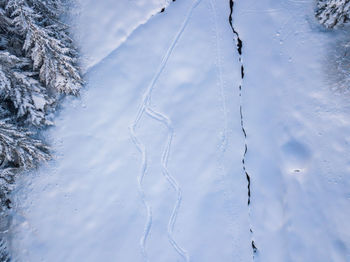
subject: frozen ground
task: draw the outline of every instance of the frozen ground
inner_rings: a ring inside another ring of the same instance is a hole
[[[241,61],[228,19],[230,14],[229,1],[205,0],[167,2],[163,1],[106,1],[83,1],[76,26],[88,70],[86,88],[80,99],[68,99],[53,128],[47,134],[56,152],[57,159],[21,181],[14,195],[16,206],[13,212],[12,248],[17,261],[73,262],[78,261],[208,261],[325,262],[350,260],[350,230],[348,220],[350,213],[350,155],[349,95],[346,91],[347,40],[344,32],[325,32],[313,20],[313,0],[236,0],[232,15],[234,28],[243,42]],[[243,170],[242,158],[250,178],[251,203],[248,207],[248,182]],[[251,243],[253,239],[258,251],[254,255]],[[241,78],[241,63],[244,67],[243,82]],[[163,6],[168,6],[164,12],[157,14]],[[247,135],[245,140],[241,118]]]

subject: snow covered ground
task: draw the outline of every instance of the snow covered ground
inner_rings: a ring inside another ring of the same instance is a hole
[[[350,229],[347,221],[350,215],[349,138],[349,118],[350,112],[348,92],[340,85],[342,81],[328,81],[341,69],[332,58],[337,52],[346,55],[346,47],[340,48],[338,42],[345,37],[328,32],[323,32],[313,19],[313,1],[260,1],[256,4],[251,1],[238,1],[236,9],[236,25],[246,44],[245,55],[245,88],[243,89],[244,113],[248,138],[247,166],[253,180],[252,187],[252,222],[257,245],[259,245],[261,261],[350,261]],[[257,25],[261,25],[262,30],[255,30]],[[338,85],[340,89],[330,88]],[[339,69],[328,70],[335,67]],[[343,35],[347,33],[338,32]]]
[[[228,18],[230,14],[229,1],[210,0],[178,1],[174,2],[130,0],[110,1],[82,1],[76,24],[76,36],[80,41],[88,70],[86,88],[80,99],[68,99],[53,128],[47,134],[56,152],[57,159],[20,181],[14,196],[16,206],[13,212],[12,247],[16,261],[191,261],[195,262],[230,261],[315,261],[350,261],[350,227],[347,221],[350,214],[350,157],[349,95],[344,85],[348,82],[345,73],[347,62],[346,32],[326,32],[313,20],[313,0],[236,0],[233,12],[233,25],[243,42],[242,57],[244,76],[240,98],[241,64]],[[248,148],[244,159],[251,181],[251,205],[247,206],[248,195],[247,182],[242,163],[246,143]],[[247,138],[242,133],[240,106]],[[259,250],[253,255],[252,239]],[[168,6],[163,13],[158,13],[163,6]]]
[[[120,45],[127,40],[130,35],[135,29],[144,24],[152,17],[168,6],[171,0],[150,0],[146,1],[132,0],[124,0],[120,1],[106,0],[100,1],[97,5],[95,0],[77,0],[75,8],[70,12],[73,14],[72,21],[74,34],[80,44],[82,54],[85,67],[89,68],[98,63]]]

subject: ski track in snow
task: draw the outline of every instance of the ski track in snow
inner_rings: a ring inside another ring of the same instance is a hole
[[[145,248],[145,243],[151,228],[152,222],[152,210],[145,197],[145,193],[142,184],[143,184],[143,180],[146,173],[147,167],[147,156],[145,146],[140,142],[135,134],[135,132],[134,128],[130,128],[130,132],[132,139],[133,142],[141,154],[142,156],[141,174],[138,177],[138,187],[141,197],[143,203],[146,209],[147,215],[147,221],[145,227],[144,232],[140,240],[141,250],[145,261],[149,261],[147,257],[147,254]]]
[[[147,152],[143,143],[137,138],[136,131],[137,128],[141,122],[142,118],[145,113],[155,120],[165,125],[168,130],[168,137],[166,145],[162,155],[161,161],[163,174],[176,192],[177,194],[177,200],[170,218],[168,225],[168,235],[169,241],[178,254],[187,262],[191,260],[186,250],[179,246],[173,236],[173,231],[182,198],[181,188],[177,183],[175,178],[171,176],[167,168],[168,158],[171,146],[174,131],[169,118],[162,114],[151,109],[150,104],[152,92],[156,83],[164,69],[175,47],[186,27],[194,9],[198,6],[201,0],[195,0],[187,14],[179,30],[163,58],[161,63],[157,71],[147,89],[145,92],[136,117],[129,129],[132,140],[135,145],[142,155],[142,159],[141,172],[138,178],[138,186],[143,203],[147,211],[147,220],[143,234],[140,240],[141,249],[145,261],[149,261],[148,258],[145,245],[152,225],[152,209],[146,200],[143,185],[143,180],[146,174],[147,168]]]
[[[179,246],[173,237],[173,231],[176,219],[181,202],[182,198],[182,194],[181,189],[174,177],[171,176],[168,170],[167,164],[172,141],[174,132],[171,123],[170,119],[164,115],[151,109],[152,108],[147,108],[146,113],[155,120],[161,122],[167,127],[168,131],[168,137],[166,145],[162,155],[161,163],[162,165],[162,172],[165,177],[170,184],[177,193],[177,200],[172,212],[168,225],[168,237],[171,244],[177,252],[180,255],[187,261],[189,261],[189,257],[186,251]]]
[[[236,48],[238,53],[239,61],[241,69],[241,80],[239,84],[239,88],[240,108],[239,106],[241,123],[242,132],[244,136],[244,151],[242,159],[243,171],[245,175],[247,180],[248,198],[248,205],[249,219],[251,216],[251,178],[247,170],[245,161],[248,150],[247,137],[247,133],[244,126],[243,103],[242,94],[242,90],[244,78],[244,70],[243,55],[242,51],[243,47],[243,43],[240,37],[238,32],[233,25],[233,21],[232,17],[234,6],[234,0],[230,0],[230,9],[229,22],[234,35],[234,37],[236,44]],[[252,225],[250,220],[250,232],[252,236],[251,244],[253,252],[253,261],[256,255],[258,250],[254,241]]]

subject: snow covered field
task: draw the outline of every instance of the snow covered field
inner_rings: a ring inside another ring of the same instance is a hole
[[[347,33],[324,31],[314,19],[312,0],[236,0],[233,10],[233,26],[243,43],[241,62],[229,21],[230,1],[213,0],[175,1],[106,0],[102,1],[82,1],[75,23],[76,35],[80,42],[87,72],[85,90],[80,99],[68,99],[53,128],[47,133],[58,158],[20,181],[14,194],[15,206],[13,211],[12,248],[16,261],[160,261],[196,261],[200,262],[253,261],[275,262],[288,261],[350,261],[350,227],[348,222],[350,194],[350,117],[349,95],[344,85],[349,82],[345,75],[347,57]],[[243,169],[242,158],[250,180],[250,203],[248,207],[248,182]],[[241,78],[241,63],[244,67],[243,82]],[[258,251],[253,253],[252,240]],[[241,118],[247,138],[243,134]]]

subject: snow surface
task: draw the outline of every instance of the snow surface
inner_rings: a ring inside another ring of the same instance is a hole
[[[337,65],[329,58],[334,56],[334,50],[343,53],[336,41],[345,37],[321,31],[313,17],[313,1],[271,1],[265,0],[258,3],[251,1],[238,1],[236,8],[236,24],[245,43],[245,87],[243,91],[245,124],[248,134],[248,143],[247,166],[252,178],[252,222],[256,244],[260,247],[260,261],[350,261],[350,227],[347,222],[350,214],[349,139],[350,129],[349,120],[350,110],[347,91],[333,88],[336,81],[330,86],[329,79],[334,73],[328,69]],[[263,30],[256,30],[256,25],[263,25]]]
[[[245,76],[240,100],[238,87],[241,80],[239,58],[228,21],[229,1],[210,0],[178,1],[171,3],[163,13],[157,14],[162,1],[85,1],[76,25],[84,56],[90,56],[86,90],[79,99],[68,99],[53,128],[47,134],[56,151],[57,159],[19,182],[14,198],[12,250],[17,261],[211,261],[253,261],[252,238],[259,249],[253,260],[270,262],[293,261],[350,261],[349,203],[350,199],[350,155],[349,94],[344,86],[348,81],[344,73],[347,63],[341,52],[347,53],[345,32],[324,32],[313,17],[313,0],[236,0],[233,14],[234,26],[243,42],[243,60]],[[247,181],[241,166],[245,142],[241,127],[240,106],[243,110],[243,121],[247,136],[246,168],[251,178],[251,206],[247,206]],[[137,13],[130,5],[138,3]]]
[[[88,69],[99,62],[115,49],[123,43],[137,27],[147,22],[151,17],[159,12],[168,5],[171,0],[150,0],[146,1],[132,0],[105,0],[97,2],[94,0],[76,0],[77,7],[70,12],[74,15],[72,21],[75,37],[80,43],[80,47],[83,57],[84,67]]]

